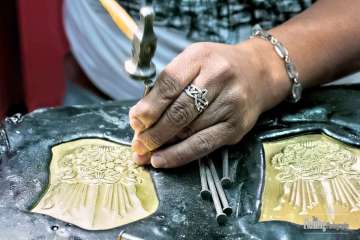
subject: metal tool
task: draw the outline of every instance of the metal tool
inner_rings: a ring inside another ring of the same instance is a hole
[[[154,78],[156,74],[156,69],[152,59],[156,51],[157,39],[153,29],[154,17],[155,16],[153,8],[150,6],[143,6],[140,10],[140,22],[138,26],[128,13],[114,0],[99,0],[100,2],[110,15],[117,26],[132,43],[132,56],[124,64],[125,69],[130,76],[135,80],[140,80],[144,82],[145,88],[144,96],[150,91],[150,90],[154,83]],[[124,232],[123,230],[118,236],[117,240],[143,240],[143,239]]]
[[[132,43],[132,55],[130,59],[126,61],[124,65],[125,69],[132,78],[136,80],[140,80],[144,81],[145,87],[145,96],[149,91],[153,84],[153,79],[156,74],[156,68],[152,61],[156,49],[157,39],[153,29],[154,17],[154,9],[150,6],[143,6],[140,10],[140,22],[138,26],[128,13],[114,0],[99,0],[100,2],[110,15],[115,23],[124,34]]]
[[[229,187],[231,184],[231,180],[229,176],[229,163],[228,150],[226,147],[222,149],[221,152],[222,165],[223,175],[221,179],[221,183],[223,187]]]
[[[152,6],[145,6],[140,9],[140,22],[139,27],[125,10],[114,0],[99,0],[101,3],[111,16],[115,23],[119,28],[132,43],[132,57],[124,63],[125,69],[132,78],[136,80],[140,80],[144,81],[145,87],[145,95],[149,92],[154,83],[153,79],[156,74],[156,70],[155,66],[151,61],[154,55],[156,49],[157,39],[153,29],[154,17],[154,12]],[[217,213],[216,217],[219,224],[225,223],[226,219],[227,219],[220,202],[218,193],[216,189],[221,187],[221,184],[217,176],[217,187],[215,184],[214,177],[209,168],[203,162],[203,160],[199,160],[200,174],[202,189],[200,194],[202,198],[208,198],[212,197]],[[225,195],[223,189],[221,195],[225,211],[229,214],[232,211],[223,199]]]
[[[231,215],[232,211],[232,209],[229,205],[226,195],[223,189],[219,178],[214,164],[212,160],[212,159],[209,158],[208,163],[216,188],[218,195],[221,201],[222,207],[223,212],[227,214],[227,215]]]
[[[201,187],[200,196],[204,199],[210,199],[211,197],[211,193],[208,187],[208,184],[206,176],[205,166],[204,159],[200,159],[198,160],[199,166],[200,177],[201,183]]]
[[[216,212],[216,219],[219,224],[223,224],[226,222],[227,218],[226,214],[223,212],[221,204],[219,198],[214,181],[213,177],[209,168],[209,166],[206,166],[205,168],[207,180],[209,187],[211,192],[212,198]]]

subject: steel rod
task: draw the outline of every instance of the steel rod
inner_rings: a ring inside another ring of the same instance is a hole
[[[231,184],[231,180],[229,176],[229,163],[228,150],[227,148],[223,148],[221,152],[222,165],[223,175],[221,181],[222,186],[225,187],[229,187]]]
[[[220,181],[214,164],[211,158],[210,160],[209,158],[208,163],[209,167],[212,175],[212,177],[214,180],[214,181],[218,195],[221,201],[222,207],[223,212],[227,214],[227,215],[231,215],[232,211],[232,209],[229,205],[227,198]]]
[[[210,170],[208,166],[205,167],[205,168],[207,180],[208,182],[212,197],[212,198],[216,212],[216,219],[219,224],[223,224],[226,222],[227,218],[226,214],[223,212],[222,208],[217,191],[216,192],[216,187],[214,183],[214,179],[213,178]]]
[[[211,197],[211,193],[208,187],[208,184],[206,175],[204,159],[200,159],[198,160],[199,166],[200,177],[201,183],[201,187],[200,196],[204,199],[210,199]]]

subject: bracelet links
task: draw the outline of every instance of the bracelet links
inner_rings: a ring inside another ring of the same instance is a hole
[[[271,43],[272,44],[275,51],[280,58],[283,59],[286,71],[289,78],[291,82],[291,91],[290,98],[289,100],[294,103],[298,102],[300,100],[302,93],[302,86],[299,80],[299,74],[296,68],[294,63],[289,56],[288,51],[281,42],[279,42],[276,38],[266,31],[262,29],[260,25],[255,25],[252,31],[251,37],[249,38],[253,38],[256,37],[267,41]]]

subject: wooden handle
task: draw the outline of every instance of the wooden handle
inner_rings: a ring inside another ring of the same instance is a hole
[[[119,5],[115,0],[99,0],[100,2],[107,11],[112,18],[115,23],[118,27],[125,35],[130,41],[132,41],[134,35],[137,30],[137,25],[130,15],[126,12],[126,10]]]

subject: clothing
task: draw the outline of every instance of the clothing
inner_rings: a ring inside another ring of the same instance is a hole
[[[298,13],[310,5],[312,1],[308,0],[282,0],[278,1],[272,0],[210,0],[206,1],[200,0],[171,0],[165,1],[153,0],[153,4],[156,15],[155,30],[158,40],[156,53],[153,59],[158,73],[177,55],[186,47],[195,41],[212,41],[233,44],[247,39],[250,35],[252,25],[259,23],[266,29],[278,24]],[[123,68],[123,64],[131,56],[131,43],[118,29],[98,1],[80,0],[75,1],[65,0],[64,9],[64,23],[66,32],[73,54],[92,82],[101,90],[112,98],[119,100],[139,99],[143,93],[143,84],[131,79]],[[133,17],[137,19],[142,0],[127,1],[117,0]],[[359,75],[353,78],[343,80],[339,83],[355,82],[360,80]]]
[[[156,25],[180,30],[186,33],[187,38],[196,41],[206,41],[219,42],[233,44],[239,42],[239,29],[245,25],[251,25],[260,24],[263,28],[268,29],[281,23],[309,7],[315,0],[206,0],[169,0],[165,1],[161,0],[152,0],[152,5],[156,14]],[[145,2],[141,0],[133,0],[131,1],[117,0],[132,16],[139,18],[139,9]]]

